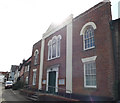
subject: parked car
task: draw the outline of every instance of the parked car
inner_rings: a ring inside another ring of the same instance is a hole
[[[11,81],[6,81],[5,84],[5,89],[10,88],[12,88],[13,84],[13,82]]]

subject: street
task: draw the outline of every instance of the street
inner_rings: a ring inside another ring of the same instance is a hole
[[[0,85],[0,102],[5,101],[29,101],[22,95],[20,95],[18,90],[6,89],[4,89],[4,86],[1,82]]]

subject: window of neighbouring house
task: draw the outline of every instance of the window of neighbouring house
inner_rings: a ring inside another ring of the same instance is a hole
[[[27,85],[28,83],[28,75],[25,80],[26,82]]]
[[[27,69],[28,72],[30,67],[30,66],[28,64]]]
[[[96,26],[94,22],[89,22],[87,23],[83,26],[81,30],[80,35],[83,35],[83,46],[84,50],[86,50],[90,49],[95,48],[95,36],[94,38],[95,34],[94,31],[96,28]]]
[[[33,85],[36,85],[36,73],[37,69],[33,69]]]
[[[34,55],[34,65],[37,65],[38,63],[38,57],[39,51],[37,50],[35,50]]]
[[[59,36],[54,36],[50,41],[49,39],[48,46],[48,60],[54,59],[55,58],[60,57],[60,47],[61,35],[57,35]]]
[[[94,57],[83,58],[82,61],[84,64],[84,87],[91,88],[96,88],[97,84],[96,86],[96,65],[95,60],[97,56],[92,56]]]

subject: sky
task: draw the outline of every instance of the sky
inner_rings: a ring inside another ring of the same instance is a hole
[[[24,59],[28,59],[32,54],[32,48],[34,44],[42,38],[43,32],[44,34],[52,22],[57,22],[61,21],[67,17],[71,14],[75,17],[87,10],[98,3],[102,1],[103,0],[0,0],[0,71],[10,71],[11,67],[11,65],[19,65],[22,61]],[[112,12],[113,20],[118,18],[118,1],[120,1],[120,0],[111,0],[112,8]]]

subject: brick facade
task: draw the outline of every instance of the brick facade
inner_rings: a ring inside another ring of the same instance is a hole
[[[38,88],[39,81],[38,83],[39,79],[39,72],[40,64],[40,60],[41,46],[41,40],[39,41],[33,45],[32,55],[31,59],[31,63],[30,76],[30,80],[29,85],[33,87],[34,88]],[[32,85],[33,81],[33,69],[37,69],[36,80],[36,85],[34,86]],[[37,49],[39,51],[38,56],[38,60],[36,65],[34,65],[34,62],[35,58],[34,54]]]
[[[80,15],[73,20],[73,93],[88,95],[104,96],[113,97],[113,93],[114,75],[114,69],[112,45],[112,37],[111,35],[109,22],[112,20],[111,17],[111,10],[110,3],[100,3],[84,13]],[[90,88],[84,88],[84,69],[83,64],[81,60],[83,58],[90,57],[92,56],[97,56],[96,63],[96,74],[97,84],[97,88],[92,89]],[[95,23],[97,27],[95,31],[95,48],[88,50],[83,50],[83,37],[84,36],[80,35],[80,31],[84,24],[88,23],[86,22],[93,22]]]
[[[45,40],[44,56],[43,73],[43,80],[46,80],[47,78],[47,69],[51,67],[51,66],[58,65],[59,65],[59,69],[58,73],[59,71],[58,75],[59,75],[58,79],[65,79],[66,77],[66,69],[65,71],[66,65],[66,27],[63,28],[53,34],[47,38]],[[57,59],[48,60],[48,41],[52,39],[52,37],[56,36],[60,35],[61,35],[62,38],[61,41],[60,53],[60,57],[56,58]],[[59,85],[60,88],[65,88],[65,85],[60,85],[62,86]],[[46,84],[43,84],[44,91],[46,88]]]
[[[89,95],[94,96],[98,96],[109,97],[114,98],[115,94],[114,93],[114,83],[115,77],[114,64],[113,47],[112,36],[110,28],[110,21],[112,21],[111,10],[111,4],[108,2],[101,2],[93,7],[87,11],[72,19],[72,26],[69,26],[70,27],[72,28],[72,56],[72,73],[67,76],[72,76],[72,94],[84,95],[89,96]],[[46,32],[46,35],[43,35],[43,39],[33,45],[33,48],[31,62],[30,81],[30,85],[32,85],[33,79],[33,69],[37,69],[36,85],[32,87],[39,89],[38,88],[41,83],[42,85],[42,90],[46,90],[47,81],[47,70],[57,65],[58,67],[58,79],[57,83],[59,89],[60,88],[67,89],[66,82],[66,72],[70,72],[65,69],[69,69],[70,68],[66,68],[66,62],[67,50],[69,50],[69,47],[67,47],[67,36],[69,36],[68,26],[71,23],[68,23],[61,28],[52,33],[52,29],[50,32]],[[84,65],[82,61],[83,58],[92,57],[94,56],[95,56],[97,57],[95,61],[96,67],[96,80],[97,84],[96,88],[88,88],[84,87]],[[95,41],[95,48],[90,49],[88,50],[84,50],[83,47],[83,35],[79,35],[84,25],[89,22],[94,22],[96,26],[96,28],[94,31],[95,37],[94,35]],[[60,53],[60,57],[54,59],[48,60],[48,42],[55,36],[59,36],[57,35],[61,35],[62,39],[61,38]],[[44,53],[43,58],[42,80],[40,84],[39,82],[40,70],[42,66],[40,68],[40,63],[42,64],[40,60],[41,56],[41,51],[45,52]],[[38,64],[34,66],[34,61],[35,59],[34,54],[37,49],[39,52]],[[64,79],[65,81],[64,85],[59,85],[59,79]],[[41,48],[41,41],[44,39],[45,42],[43,43],[44,45],[42,50]],[[43,80],[45,80],[45,83],[43,83]],[[67,83],[70,83],[69,79]],[[44,36],[49,35],[46,37]]]

